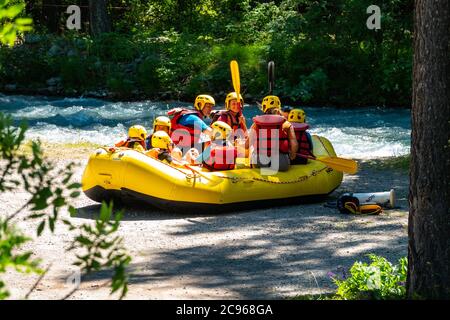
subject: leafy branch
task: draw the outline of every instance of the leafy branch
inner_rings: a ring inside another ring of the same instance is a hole
[[[0,0],[0,43],[7,44],[10,46],[13,46],[17,35],[23,32],[29,31],[33,30],[32,25],[33,20],[31,18],[23,17],[19,17],[19,16],[25,7],[25,3],[10,4],[10,0]]]
[[[127,284],[127,277],[125,270],[132,258],[127,254],[123,244],[123,238],[115,235],[119,227],[123,215],[122,211],[116,212],[113,218],[113,206],[111,202],[108,206],[104,201],[101,207],[100,214],[94,225],[88,224],[83,224],[77,227],[67,220],[63,222],[68,225],[70,230],[79,230],[80,234],[76,236],[68,250],[69,251],[76,250],[82,252],[76,254],[77,260],[74,264],[80,267],[82,272],[89,273],[106,268],[113,268],[113,273],[111,288],[111,294],[121,289],[120,300],[126,295],[128,289]]]
[[[57,222],[60,221],[60,211],[67,208],[71,216],[76,215],[76,209],[71,205],[71,201],[79,196],[81,184],[74,180],[74,162],[59,168],[45,157],[39,141],[31,141],[31,154],[23,150],[25,135],[27,127],[24,122],[18,127],[14,127],[11,117],[0,114],[0,178],[0,192],[13,192],[19,190],[25,190],[31,197],[18,209],[4,218],[0,216],[0,274],[6,272],[7,268],[13,268],[20,273],[37,273],[42,275],[43,271],[39,267],[39,260],[31,258],[32,252],[18,253],[22,246],[32,240],[18,232],[13,222],[18,215],[24,213],[25,219],[37,221],[37,236],[41,236],[47,225],[53,234]],[[103,204],[99,217],[93,226],[86,224],[75,226],[68,219],[62,220],[68,226],[71,231],[80,231],[80,235],[76,236],[69,251],[76,249],[84,249],[87,253],[83,255],[76,255],[77,260],[74,264],[78,266],[86,273],[97,272],[104,268],[112,268],[114,272],[112,278],[112,293],[121,290],[120,299],[127,294],[127,279],[126,268],[131,259],[123,245],[123,239],[115,234],[120,224],[122,213],[115,214],[113,223],[109,221],[112,215],[112,205]],[[9,295],[5,283],[0,280],[0,299],[6,299]],[[42,276],[27,295],[34,289],[42,278]],[[24,211],[29,207],[29,212]]]

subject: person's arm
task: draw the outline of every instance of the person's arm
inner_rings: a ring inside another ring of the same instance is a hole
[[[289,155],[290,159],[293,160],[297,157],[296,156],[298,149],[299,146],[296,138],[295,131],[292,125],[289,128],[288,132],[289,144],[290,148]]]
[[[139,143],[135,143],[133,147],[134,150],[141,152],[145,152],[145,150],[143,146]]]
[[[244,132],[247,133],[247,127],[245,118],[242,113],[241,113],[239,117],[239,122]]]
[[[200,128],[201,132],[211,137],[212,133],[212,128],[211,128],[201,119],[195,115],[191,114],[183,116],[180,120],[180,124],[184,126],[188,126],[196,128]]]

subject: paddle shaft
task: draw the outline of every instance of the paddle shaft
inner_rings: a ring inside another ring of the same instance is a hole
[[[269,91],[269,95],[271,95],[273,94],[274,84],[274,62],[272,61],[271,60],[268,64],[268,73]]]
[[[338,171],[347,172],[345,173],[355,174],[357,171],[357,163],[353,160],[335,157],[331,158],[325,157],[327,158],[319,158],[312,156],[297,153],[297,156],[318,161],[323,163],[332,168]]]

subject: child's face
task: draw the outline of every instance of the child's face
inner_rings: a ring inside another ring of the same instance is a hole
[[[236,113],[240,112],[242,107],[239,101],[235,99],[234,99],[229,102],[230,104],[230,110]]]
[[[156,125],[155,128],[154,132],[155,130],[155,132],[158,131],[163,131],[169,134],[169,127],[161,125]]]

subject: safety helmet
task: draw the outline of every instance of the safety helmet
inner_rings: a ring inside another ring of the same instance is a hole
[[[230,110],[230,101],[233,100],[238,100],[237,97],[237,93],[235,92],[230,92],[226,97],[225,102],[225,106],[226,110]],[[239,94],[239,99],[241,103],[241,107],[242,106],[244,102],[243,98],[241,94]]]
[[[266,113],[268,110],[278,108],[278,109],[281,108],[281,104],[280,100],[278,96],[270,95],[265,97],[264,98],[262,102],[262,109],[263,113]]]
[[[194,103],[194,107],[199,111],[202,111],[206,103],[209,103],[213,105],[213,106],[215,105],[215,101],[213,97],[209,95],[202,94],[197,96]]]
[[[288,119],[286,119],[290,122],[301,123],[305,123],[306,119],[306,115],[303,109],[294,109],[289,112]]]
[[[131,138],[142,140],[145,140],[147,136],[147,132],[145,128],[143,126],[139,125],[134,125],[130,127],[128,131],[128,137]]]
[[[222,121],[215,121],[211,126],[212,130],[213,129],[212,133],[213,139],[220,139],[225,140],[228,138],[232,131],[232,128],[226,123]]]
[[[152,134],[152,136],[151,143],[153,148],[168,149],[173,143],[171,139],[168,134],[164,131],[156,131],[156,132]]]
[[[153,125],[153,130],[155,131],[156,126],[165,126],[169,128],[169,132],[171,128],[171,122],[169,118],[165,116],[159,116],[154,120]]]

